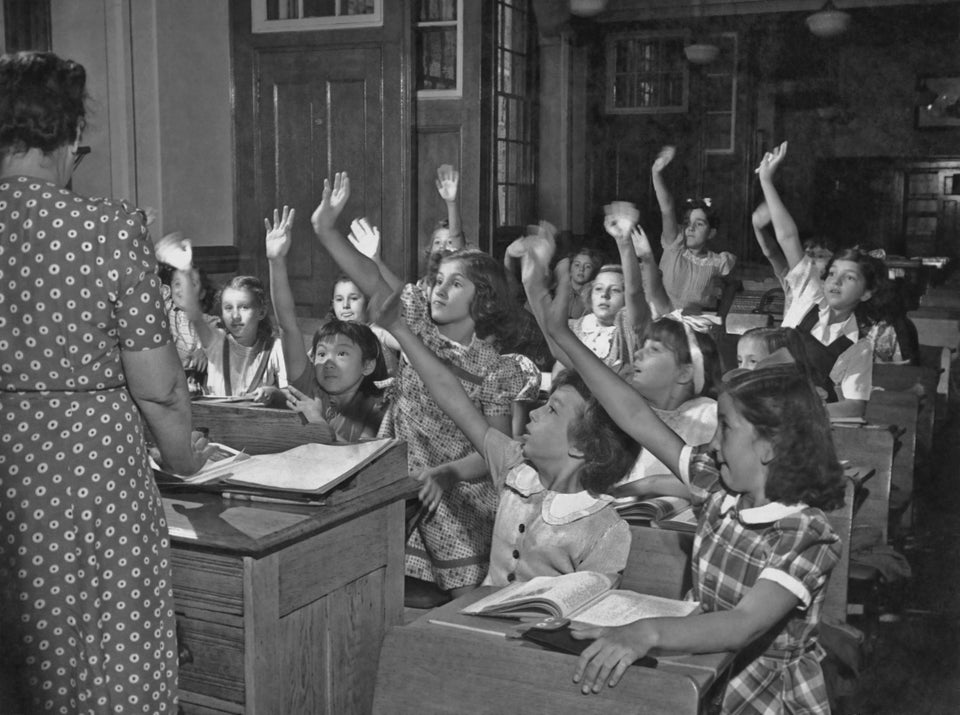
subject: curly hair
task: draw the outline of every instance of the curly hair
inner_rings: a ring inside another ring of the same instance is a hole
[[[672,352],[678,364],[683,366],[692,364],[692,358],[685,328],[680,321],[669,318],[661,318],[649,323],[641,336],[641,343],[647,339],[659,342]],[[704,388],[698,395],[715,398],[722,375],[718,348],[713,338],[704,333],[692,331],[703,356],[704,376]]]
[[[778,365],[746,372],[723,384],[723,391],[732,398],[739,412],[754,428],[758,436],[769,441],[773,450],[773,457],[768,464],[765,497],[788,504],[802,503],[828,511],[838,508],[843,504],[844,488],[842,467],[838,461],[831,434],[829,420],[822,402],[810,383],[794,365]]]
[[[511,345],[515,343],[517,327],[516,313],[520,308],[515,299],[503,265],[484,252],[474,248],[466,248],[443,256],[440,265],[453,261],[460,261],[465,277],[475,285],[475,294],[470,306],[470,315],[474,321],[476,336],[484,340],[491,338],[497,346]]]
[[[860,332],[860,338],[864,337],[874,323],[891,317],[888,313],[893,291],[888,276],[888,270],[883,261],[868,254],[868,252],[857,247],[852,247],[835,252],[825,268],[824,276],[828,276],[831,268],[836,261],[842,260],[856,263],[864,280],[866,290],[871,291],[870,299],[859,302],[854,311]]]
[[[361,358],[364,362],[375,361],[375,369],[360,382],[359,391],[365,394],[380,396],[383,391],[374,383],[388,379],[389,375],[379,339],[369,326],[360,323],[332,318],[320,326],[315,333],[312,340],[312,346],[309,356],[312,362],[315,358],[318,345],[325,340],[342,336],[359,347],[361,354]]]
[[[86,72],[82,65],[47,52],[21,52],[0,56],[0,154],[6,156],[36,148],[47,154],[78,140],[85,125],[87,95],[86,90]]]
[[[551,394],[562,387],[570,387],[576,390],[586,402],[579,418],[570,424],[567,434],[571,444],[584,453],[584,465],[579,476],[581,485],[588,491],[594,494],[606,493],[629,472],[640,454],[640,445],[619,427],[593,395],[580,375],[572,370],[565,370],[558,374],[551,387]]]
[[[218,317],[222,315],[222,295],[227,289],[242,290],[249,292],[254,298],[258,306],[265,312],[258,325],[257,336],[258,341],[265,341],[274,335],[273,325],[270,317],[268,295],[263,283],[258,277],[247,275],[240,275],[234,277],[219,290],[216,297],[215,310]]]

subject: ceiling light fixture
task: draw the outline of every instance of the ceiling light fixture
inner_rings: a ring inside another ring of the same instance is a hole
[[[837,36],[843,33],[848,29],[851,19],[849,14],[836,8],[831,0],[827,0],[824,6],[817,12],[806,18],[806,23],[810,31],[819,38],[829,38]]]

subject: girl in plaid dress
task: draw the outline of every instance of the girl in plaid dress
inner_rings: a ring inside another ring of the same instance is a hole
[[[408,542],[406,552],[406,574],[453,592],[480,584],[487,571],[497,496],[483,460],[456,425],[433,400],[416,371],[403,359],[392,387],[391,403],[380,429],[380,435],[404,439],[407,443],[409,475],[422,481],[449,462],[457,462],[457,468],[476,477],[445,492],[435,512],[421,520]],[[503,268],[486,253],[466,248],[443,257],[428,293],[413,283],[402,286],[403,317],[416,335],[454,371],[473,403],[479,407],[490,426],[509,436],[511,432],[512,403],[526,382],[515,359],[499,354],[495,344],[508,344],[509,333],[519,306],[514,305]],[[322,201],[311,218],[320,242],[369,299],[370,305],[379,305],[402,285],[388,272],[382,272],[373,261],[355,248],[334,226],[350,192],[347,173],[337,173],[333,183],[325,182]]]
[[[711,444],[692,448],[662,423],[639,394],[623,390],[623,382],[574,337],[566,325],[566,306],[531,281],[527,296],[540,303],[544,330],[563,350],[615,421],[677,474],[690,481],[692,471],[722,479],[702,510],[694,545],[692,596],[701,603],[700,612],[685,618],[643,619],[619,628],[585,628],[574,633],[577,638],[595,640],[582,653],[574,677],[584,693],[599,692],[606,685],[614,687],[630,664],[653,648],[691,652],[737,651],[739,656],[722,701],[724,713],[829,713],[829,706],[820,660],[824,654],[817,640],[818,623],[830,571],[840,558],[841,546],[823,511],[838,508],[843,500],[842,471],[834,451],[825,410],[808,380],[791,364],[744,372],[725,383],[718,401],[719,428]]]

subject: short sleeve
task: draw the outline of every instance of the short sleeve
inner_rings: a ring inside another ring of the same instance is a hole
[[[504,486],[507,475],[513,468],[524,461],[520,443],[494,428],[489,427],[484,435],[483,448],[483,455],[494,485],[499,492]]]
[[[705,502],[711,494],[719,490],[721,486],[720,473],[715,451],[707,443],[695,446],[687,444],[681,448],[679,463],[680,478],[690,491],[691,495],[691,500],[696,506]]]
[[[838,357],[830,373],[830,377],[833,383],[840,386],[841,399],[864,400],[869,400],[872,391],[873,345],[869,338],[863,338],[852,345]]]
[[[577,566],[577,571],[589,571],[606,574],[618,574],[623,572],[628,560],[632,538],[629,526],[624,520],[618,519],[602,532]]]
[[[524,355],[519,353],[512,353],[502,356],[509,357],[516,361],[523,376],[525,381],[523,386],[514,399],[520,401],[532,401],[538,399],[541,385],[542,374],[538,367],[531,359]]]
[[[832,530],[825,516],[818,510],[806,510],[779,521],[773,530],[775,538],[770,556],[758,578],[772,581],[786,589],[800,600],[804,608],[809,607],[816,593],[825,586],[830,572],[840,559],[841,547],[839,538]]]
[[[110,274],[117,286],[116,303],[115,307],[118,324],[119,343],[122,350],[135,351],[157,348],[173,340],[168,324],[152,243],[148,236],[141,213],[118,208],[110,225],[115,247],[110,256],[112,268]]]
[[[407,284],[402,288],[401,299],[405,320],[413,332],[420,334],[422,328],[427,324],[431,325],[428,300],[422,289],[417,284]]]
[[[784,279],[787,290],[791,297],[791,302],[785,313],[782,323],[783,327],[797,327],[812,307],[821,303],[823,296],[823,286],[814,261],[809,256],[804,256],[795,266],[788,271]]]
[[[512,415],[512,403],[524,388],[526,380],[517,362],[509,356],[500,356],[496,365],[485,377],[481,386],[480,398],[484,415],[489,416]]]

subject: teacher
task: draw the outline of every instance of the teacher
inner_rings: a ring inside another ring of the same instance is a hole
[[[19,53],[0,57],[0,415],[0,682],[0,703],[27,712],[78,713],[176,713],[177,653],[169,544],[162,503],[150,468],[144,440],[144,420],[171,471],[189,475],[199,469],[208,454],[206,440],[191,432],[191,415],[185,378],[166,321],[153,248],[140,213],[118,201],[84,198],[66,188],[85,149],[79,146],[85,123],[86,77],[83,66],[50,53]]]

